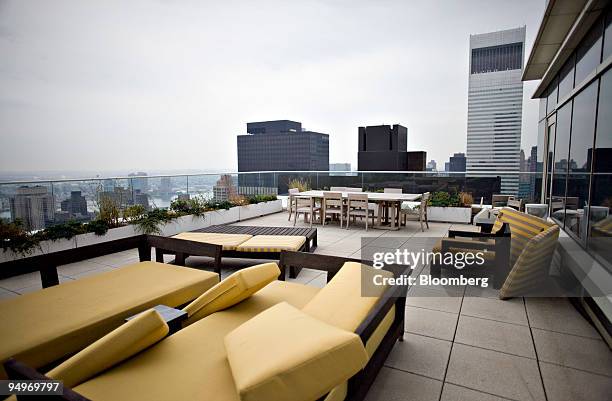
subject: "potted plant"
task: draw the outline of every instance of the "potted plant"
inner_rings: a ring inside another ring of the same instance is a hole
[[[428,204],[428,220],[431,221],[460,223],[470,223],[471,219],[471,206],[473,200],[471,195],[463,192],[459,193],[454,192],[452,193],[439,191],[441,192],[434,192],[430,198]]]

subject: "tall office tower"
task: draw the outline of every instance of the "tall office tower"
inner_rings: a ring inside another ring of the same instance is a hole
[[[329,167],[329,134],[320,133],[304,130],[300,122],[285,120],[247,123],[247,135],[237,135],[238,172],[275,171],[327,171]],[[238,181],[241,194],[247,194],[248,188],[276,187],[275,178],[273,172],[263,174],[240,174]]]
[[[468,106],[467,151],[466,169],[469,176],[501,176],[501,193],[518,195],[520,161],[519,157],[521,138],[523,84],[521,78],[523,70],[525,31],[525,26],[519,28],[470,36],[470,64]]]
[[[358,127],[358,171],[425,171],[426,167],[426,152],[407,152],[407,128],[398,124],[392,126],[388,125]]]
[[[15,195],[10,198],[10,204],[11,216],[13,220],[20,219],[23,223],[25,230],[35,230],[45,228],[47,224],[54,220],[54,201],[52,195],[48,193],[47,188],[42,186],[28,187],[27,185],[17,188]]]

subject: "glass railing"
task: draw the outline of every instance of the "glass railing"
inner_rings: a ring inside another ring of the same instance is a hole
[[[139,176],[37,181],[0,182],[0,217],[5,221],[14,221],[18,219],[30,230],[39,230],[53,225],[70,221],[88,222],[95,219],[104,205],[111,204],[122,210],[134,205],[140,205],[146,210],[169,207],[172,201],[179,199],[197,198],[210,202],[230,202],[236,199],[270,195],[286,195],[290,186],[305,189],[329,190],[333,187],[354,187],[373,192],[382,191],[386,188],[401,188],[404,193],[444,192],[469,194],[475,203],[491,204],[493,194],[503,194],[506,177],[490,176],[496,173],[469,174],[464,172],[383,172],[335,171],[266,171],[262,172],[245,172],[211,173],[176,175]],[[541,177],[539,173],[521,173],[513,175],[513,193],[509,193],[529,203],[540,202]]]

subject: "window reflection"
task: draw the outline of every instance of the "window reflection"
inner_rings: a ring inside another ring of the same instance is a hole
[[[551,215],[562,227],[565,219],[565,208],[566,181],[568,170],[568,163],[572,102],[570,101],[560,108],[557,113],[556,136],[556,140],[550,144],[552,150],[554,145],[554,157],[548,160],[554,160],[551,199]]]
[[[591,192],[591,207],[587,209],[589,217],[589,248],[597,254],[610,265],[612,260],[612,69],[601,77],[597,126],[597,131],[595,141],[595,150],[592,154],[593,162],[593,182]]]
[[[577,85],[596,69],[600,62],[602,39],[602,28],[601,23],[595,23],[591,30],[583,40],[582,45],[578,48],[576,58],[576,64],[575,81]]]

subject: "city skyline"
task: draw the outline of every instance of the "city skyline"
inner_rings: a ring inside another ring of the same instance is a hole
[[[290,119],[309,122],[305,129],[330,133],[330,162],[349,162],[356,166],[357,142],[353,134],[358,126],[405,123],[412,141],[408,150],[425,150],[431,159],[445,160],[453,153],[465,151],[466,121],[466,97],[469,35],[527,24],[527,44],[532,42],[544,2],[487,2],[423,4],[388,3],[383,6],[370,3],[355,4],[349,15],[340,4],[285,4],[266,1],[256,11],[249,6],[153,3],[144,8],[126,3],[114,10],[73,2],[55,3],[47,13],[40,12],[43,5],[26,2],[4,2],[0,8],[0,49],[11,56],[0,62],[4,73],[0,79],[0,146],[3,171],[60,170],[236,170],[235,137],[247,121]],[[537,133],[537,102],[529,100],[535,85],[525,84],[523,142],[526,151],[534,144]],[[262,23],[281,13],[299,16],[288,24],[271,28]],[[139,14],[129,26],[120,23],[121,31],[114,33],[117,15]],[[180,157],[166,153],[168,144],[182,148]],[[202,159],[201,148],[212,145],[217,151]],[[231,21],[229,30],[216,28],[215,20]],[[438,24],[420,21],[422,15],[434,15]],[[474,10],[457,22],[456,15],[467,7]],[[278,39],[276,30],[287,28],[287,36]],[[120,151],[138,148],[143,155]],[[67,22],[62,10],[70,9],[71,17]],[[248,17],[254,13],[259,17],[257,24]],[[109,155],[113,156],[113,166],[108,165]],[[321,10],[327,18],[319,18]]]

